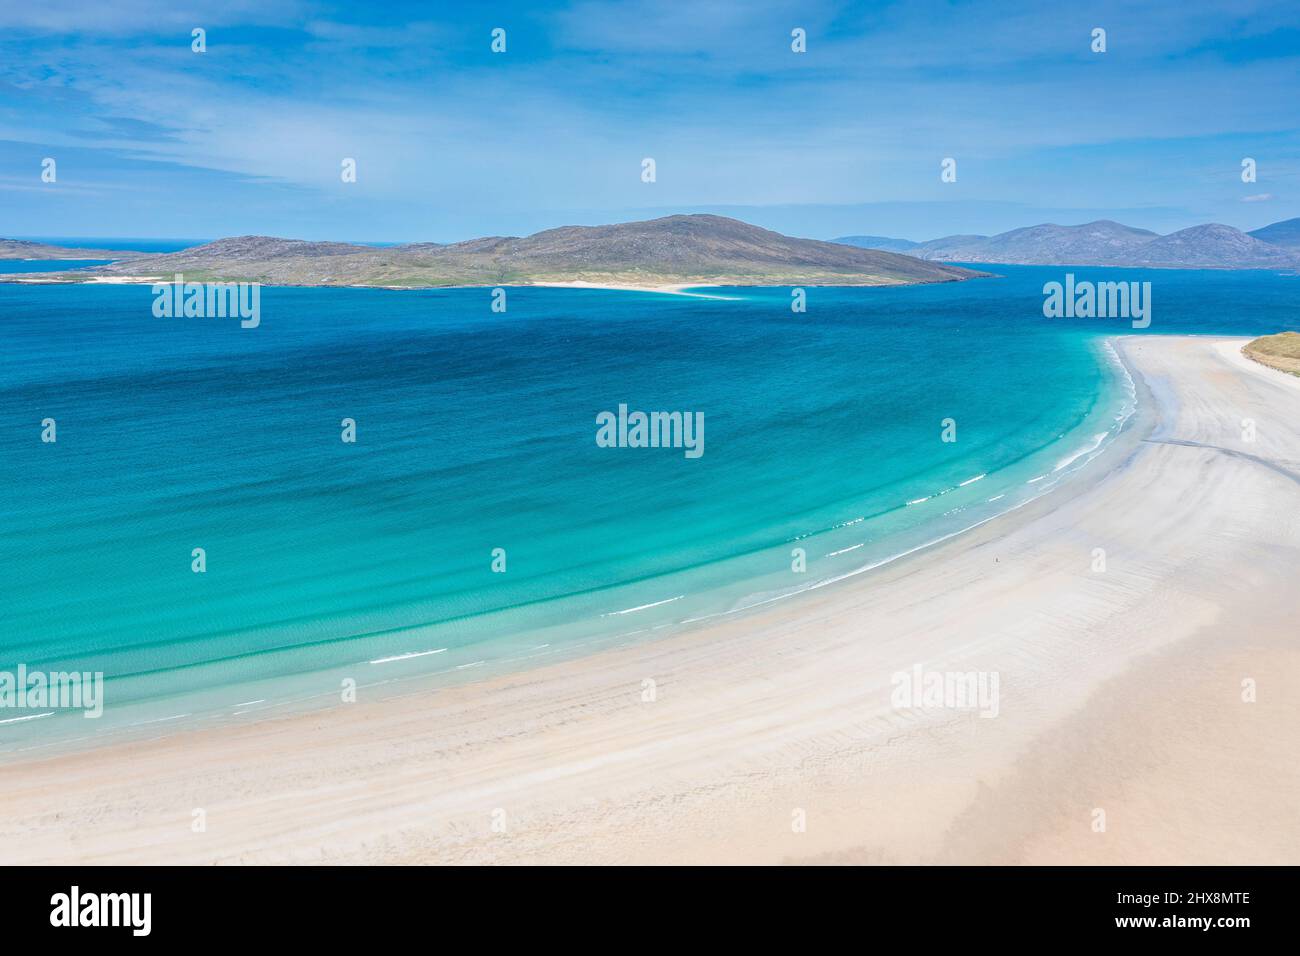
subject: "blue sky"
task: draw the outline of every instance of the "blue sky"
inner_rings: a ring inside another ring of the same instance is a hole
[[[1038,3],[874,3],[634,0],[627,3],[330,3],[233,0],[191,7],[163,0],[44,1],[0,6],[0,235],[213,237],[257,233],[320,239],[443,241],[694,211],[720,212],[801,236],[875,234],[924,239],[957,232],[989,233],[1044,221],[1071,223],[1106,217],[1165,232],[1210,220],[1249,229],[1300,214],[1300,3],[1287,2]],[[1258,160],[1258,182],[1240,181],[1242,157]],[[957,182],[940,182],[942,158],[957,158]],[[1090,51],[1092,28],[1107,29],[1107,53]],[[41,183],[41,160],[56,158],[57,183]],[[357,159],[357,182],[339,179],[343,157]],[[641,158],[656,159],[657,182],[641,182]],[[807,31],[807,53],[791,52],[791,29]],[[195,26],[207,31],[207,53],[190,51]],[[506,53],[489,50],[494,27],[506,29]]]

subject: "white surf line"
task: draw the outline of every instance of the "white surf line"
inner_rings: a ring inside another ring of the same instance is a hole
[[[1044,480],[1049,476],[1047,474],[1043,474],[1029,480],[1025,483],[1030,484],[1035,483]]]
[[[1006,496],[1004,494],[1000,494],[986,500],[990,502],[996,501]]]
[[[865,546],[865,542],[864,542],[836,551],[827,554],[826,557],[836,556],[856,550]]]
[[[51,711],[38,714],[0,720],[0,725],[26,721],[52,716],[55,712]]]
[[[416,658],[433,655],[445,652],[448,648],[441,648],[417,652],[413,652],[370,660],[368,663],[374,665]]]
[[[924,497],[908,501],[906,505],[911,506],[917,504],[922,503],[928,500],[933,496]]]
[[[164,722],[191,716],[190,712],[184,714],[174,715],[166,717],[131,723],[126,725],[129,727],[140,726],[160,722]]]
[[[470,668],[485,664],[486,664],[486,659],[460,665],[457,665],[456,669],[458,670]]]
[[[531,650],[538,650],[546,648],[550,646],[549,642],[541,645],[534,646]]]
[[[1109,431],[1093,434],[1091,443],[1087,446],[1082,448],[1071,455],[1059,461],[1052,471],[1059,471],[1069,466],[1079,459],[1097,449],[1109,434]]]
[[[978,475],[960,483],[957,487],[965,487],[986,477],[986,472]]]
[[[639,606],[612,612],[608,612],[601,615],[601,617],[614,616],[627,614],[646,609],[664,605],[682,599],[685,595],[679,595],[672,598],[646,604]]]
[[[1012,506],[1006,511],[982,519],[967,526],[883,559],[829,578],[823,579],[795,590],[730,610],[701,616],[683,621],[683,625],[727,616],[781,601],[846,580],[889,564],[915,553],[927,550],[1022,509],[1048,493],[1044,492]],[[1000,495],[991,500],[1005,496]]]
[[[266,699],[260,699],[239,703],[233,706],[237,707],[243,707],[248,706],[259,703],[266,702]]]

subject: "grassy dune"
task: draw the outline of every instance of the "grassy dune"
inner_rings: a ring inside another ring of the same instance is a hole
[[[1300,376],[1300,333],[1288,331],[1261,337],[1247,344],[1242,351],[1248,358],[1270,367],[1295,375]]]

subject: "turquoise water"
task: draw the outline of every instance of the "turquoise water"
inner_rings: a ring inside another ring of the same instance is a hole
[[[1132,395],[1101,336],[1132,331],[1122,321],[1043,319],[1041,285],[1067,270],[1000,266],[1001,278],[925,287],[808,290],[808,313],[791,313],[789,289],[710,289],[728,300],[582,290],[510,289],[507,313],[492,313],[490,290],[263,289],[258,329],[227,319],[155,319],[148,286],[0,286],[0,668],[104,671],[107,705],[99,721],[60,711],[47,718],[0,724],[0,747],[12,750],[52,736],[96,734],[174,717],[178,725],[315,698],[336,700],[343,677],[367,686],[434,672],[456,680],[613,642],[642,640],[772,601],[871,566],[1040,494],[1101,451],[1131,409]],[[1272,274],[1152,271],[1123,276],[1154,281],[1152,334],[1183,332],[1256,334],[1297,327],[1297,278]],[[690,460],[677,448],[598,448],[595,415],[619,407],[704,413],[704,455]],[[341,419],[356,419],[357,442],[341,442]],[[41,442],[43,419],[57,420],[57,443]],[[1113,278],[1118,270],[1072,269],[1078,278]],[[191,571],[193,548],[206,549],[206,573]],[[493,548],[506,550],[506,573],[492,572]],[[941,441],[943,419],[956,419],[956,442]],[[793,549],[806,552],[806,572],[792,571]]]

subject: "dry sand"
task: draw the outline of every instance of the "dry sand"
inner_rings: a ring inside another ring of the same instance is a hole
[[[620,283],[595,283],[584,281],[532,282],[515,288],[531,287],[645,292],[730,301],[732,297],[686,290],[708,287],[688,284],[647,285]],[[174,277],[127,276],[88,274],[69,277],[23,275],[0,276],[0,281],[22,284],[150,285],[173,283]],[[465,286],[341,285],[325,282],[313,287],[379,289],[394,291],[436,291],[461,288],[495,288],[491,286]]]
[[[402,862],[1300,863],[1300,567],[1300,382],[1240,357],[1241,340],[1149,336],[1119,339],[1119,350],[1139,380],[1145,420],[1070,485],[943,545],[801,598],[672,638],[453,689],[50,757],[0,768],[0,862]],[[948,708],[899,710],[891,705],[891,675],[919,664],[930,670],[997,672],[999,716]],[[197,808],[206,811],[206,832],[191,830]],[[1093,571],[1096,548],[1105,549],[1105,571]],[[642,700],[646,679],[655,680],[656,700]],[[1247,680],[1255,681],[1256,701],[1242,700]]]
[[[708,288],[708,286],[685,284],[644,285],[620,283],[595,283],[578,280],[562,282],[531,282],[524,287],[534,287],[620,291],[633,291],[677,295],[689,297],[731,301],[734,297],[687,291],[689,289]]]

